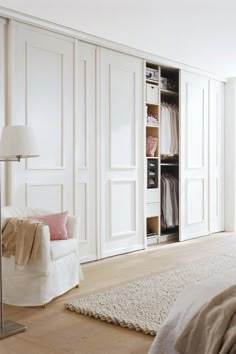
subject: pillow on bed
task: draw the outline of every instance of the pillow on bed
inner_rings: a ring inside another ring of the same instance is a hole
[[[32,219],[40,221],[49,226],[50,236],[50,240],[64,240],[68,239],[67,229],[66,227],[68,216],[68,211],[60,213],[59,213],[41,216],[28,216],[29,219]]]

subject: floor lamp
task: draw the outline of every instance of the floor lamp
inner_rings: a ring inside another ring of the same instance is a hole
[[[3,127],[2,134],[0,142],[0,161],[16,161],[20,162],[21,159],[35,157],[39,156],[38,151],[32,131],[30,127],[26,126],[7,126]],[[15,322],[3,319],[3,281],[2,276],[3,272],[2,267],[2,239],[1,206],[1,180],[0,182],[0,339],[2,339],[15,334],[26,331],[26,326],[20,324]]]

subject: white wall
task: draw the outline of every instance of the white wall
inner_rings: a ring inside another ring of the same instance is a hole
[[[217,0],[165,0],[58,0],[1,0],[0,5],[12,9],[60,24],[104,38],[111,40],[193,66],[227,77],[236,75],[236,23],[235,18],[236,2],[232,0],[221,1]]]

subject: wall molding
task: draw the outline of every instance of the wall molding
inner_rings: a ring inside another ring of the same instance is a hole
[[[160,56],[118,43],[95,36],[66,26],[60,25],[50,21],[42,19],[13,10],[0,6],[0,16],[9,19],[25,23],[26,24],[35,26],[64,35],[97,45],[111,49],[134,56],[147,60],[147,61],[157,63],[161,65],[178,68],[179,69],[190,71],[194,73],[203,75],[221,81],[227,81],[227,79],[218,75],[199,68]]]
[[[7,19],[0,17],[0,24],[6,25],[7,23]]]
[[[29,206],[29,201],[30,193],[29,189],[32,188],[37,188],[52,187],[57,187],[59,190],[60,199],[61,203],[60,202],[60,207],[61,213],[64,209],[64,187],[62,183],[43,183],[31,182],[33,183],[26,182],[25,185],[24,189],[25,203],[26,206]]]
[[[135,206],[137,206],[137,185],[136,179],[135,179],[131,177],[129,178],[111,178],[109,182],[109,204],[110,216],[109,214],[110,241],[113,241],[118,238],[121,238],[133,236],[137,234],[138,227],[137,220],[137,207],[135,209]],[[128,230],[123,231],[114,233],[112,230],[112,217],[111,219],[112,212],[113,192],[112,187],[118,184],[129,184],[131,189],[133,189],[134,199],[133,198],[134,212],[133,216],[134,218],[133,222],[134,226],[134,229]]]

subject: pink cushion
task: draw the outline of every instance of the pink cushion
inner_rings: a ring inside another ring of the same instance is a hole
[[[68,239],[67,230],[66,226],[68,217],[68,213],[67,211],[65,212],[42,216],[28,216],[28,218],[40,221],[48,225],[49,227],[50,235],[50,239],[53,240],[64,240]]]
[[[148,136],[146,140],[146,156],[149,157],[154,157],[157,149],[158,139],[158,138],[150,136]]]

